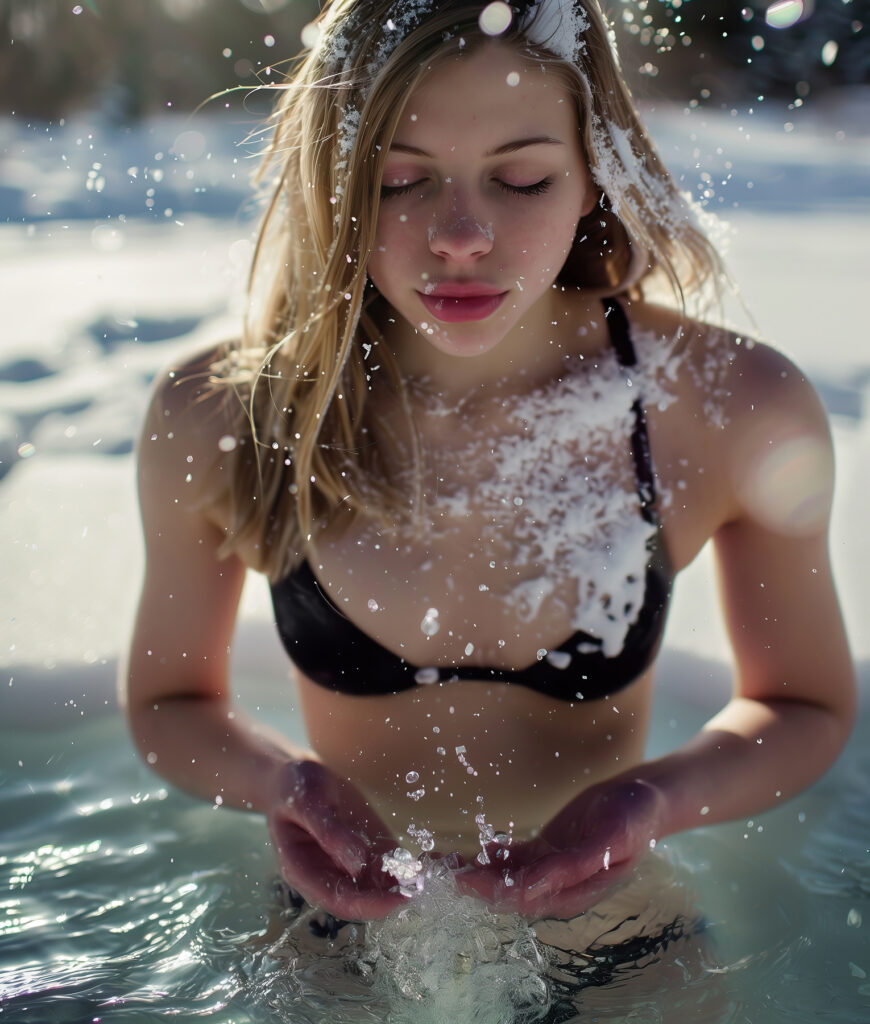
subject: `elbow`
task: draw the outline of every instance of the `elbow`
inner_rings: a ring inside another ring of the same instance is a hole
[[[853,670],[851,677],[851,685],[845,699],[842,704],[837,710],[836,714],[837,724],[839,729],[840,749],[845,745],[854,729],[857,721],[859,708],[857,679]]]
[[[820,741],[824,736],[824,741],[831,752],[831,763],[837,758],[846,745],[854,729],[858,715],[858,705],[857,682],[853,672],[847,684],[841,687],[836,702],[826,703],[817,705],[818,710],[823,713],[823,720],[818,728],[825,731],[819,736]]]

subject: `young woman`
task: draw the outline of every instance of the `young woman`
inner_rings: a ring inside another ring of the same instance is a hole
[[[319,18],[319,38],[283,89],[264,172],[273,187],[253,270],[249,321],[242,340],[175,367],[158,381],[140,445],[140,487],[148,562],[126,677],[129,724],[142,755],[171,782],[203,798],[266,815],[283,878],[310,903],[346,920],[381,918],[405,899],[396,882],[417,866],[391,855],[396,847],[451,857],[458,885],[497,908],[537,918],[578,916],[638,865],[659,838],[697,825],[752,815],[800,791],[828,768],[845,741],[854,714],[854,679],[825,548],[832,475],[831,445],[821,404],[800,372],[779,353],[690,318],[687,302],[716,294],[722,268],[637,119],[596,0],[478,5],[454,0],[336,0]],[[689,744],[655,761],[643,760],[655,664],[674,576],[713,538],[735,666],[733,698]],[[267,574],[312,748],[303,750],[232,708],[226,666],[238,600],[248,567]],[[676,301],[656,306],[647,297],[669,287]]]

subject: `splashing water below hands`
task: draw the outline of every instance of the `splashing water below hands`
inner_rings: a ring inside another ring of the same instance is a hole
[[[449,859],[414,858],[409,852],[396,850],[390,866],[412,872],[421,889],[400,910],[368,926],[366,949],[360,953],[358,966],[362,973],[373,975],[376,992],[389,1000],[393,1024],[439,1024],[472,1021],[482,1024],[530,1024],[543,1018],[549,1006],[549,990],[543,976],[548,962],[544,947],[537,939],[531,926],[517,915],[494,915],[482,902],[459,892]]]

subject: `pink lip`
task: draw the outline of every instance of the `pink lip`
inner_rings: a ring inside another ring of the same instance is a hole
[[[495,312],[508,293],[494,286],[479,282],[443,282],[435,285],[425,293],[419,292],[421,301],[432,316],[439,321],[448,323],[467,322],[483,320]]]

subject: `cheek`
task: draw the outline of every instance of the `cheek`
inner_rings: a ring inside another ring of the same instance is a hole
[[[375,251],[372,256],[387,260],[396,260],[401,254],[410,252],[414,245],[415,235],[419,235],[420,231],[418,226],[413,225],[410,216],[401,221],[401,214],[391,214],[379,219],[375,237]]]
[[[379,223],[375,237],[374,247],[369,257],[367,268],[368,276],[379,291],[392,301],[399,301],[399,292],[404,292],[409,285],[412,276],[420,273],[419,243],[415,243],[414,231],[410,229],[410,221],[403,223],[392,217]]]
[[[518,242],[521,251],[525,251],[526,257],[540,261],[542,267],[550,265],[554,257],[564,259],[572,247],[575,235],[577,220],[572,218],[571,210],[567,214],[563,208],[539,217],[525,227]]]

